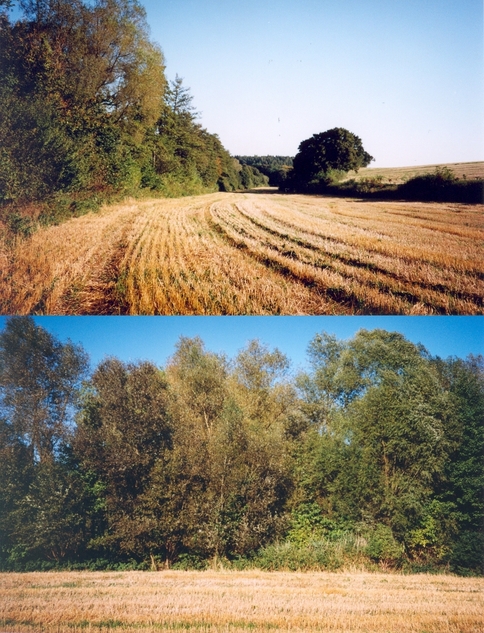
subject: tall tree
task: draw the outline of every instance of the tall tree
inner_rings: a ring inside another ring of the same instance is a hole
[[[313,378],[302,382],[309,397],[309,411],[313,422],[319,422],[321,431],[321,455],[326,462],[321,464],[319,494],[331,497],[332,508],[340,515],[357,521],[382,522],[404,543],[413,529],[418,529],[425,517],[426,508],[443,473],[448,451],[448,441],[445,434],[449,408],[448,397],[424,349],[414,345],[399,334],[377,330],[370,332],[362,330],[348,343],[340,343],[329,337],[316,337],[311,346],[314,370]],[[318,393],[323,406],[317,406]]]
[[[163,373],[151,363],[126,364],[112,357],[104,361],[97,368],[84,395],[82,408],[77,420],[78,426],[74,443],[74,449],[84,471],[92,474],[105,502],[105,531],[99,535],[98,541],[101,546],[118,548],[125,553],[138,553],[142,548],[138,538],[142,526],[137,525],[135,515],[141,497],[150,484],[151,471],[171,442],[171,427],[167,409],[167,384]]]
[[[69,342],[61,343],[29,317],[13,317],[7,321],[5,328],[0,334],[0,478],[2,482],[0,494],[0,541],[9,548],[2,555],[13,563],[27,555],[47,556],[58,560],[78,545],[83,536],[79,528],[83,516],[78,504],[82,502],[82,485],[77,485],[62,463],[62,455],[72,436],[74,411],[81,382],[87,373],[88,359],[82,348]]]
[[[147,493],[144,520],[158,537],[169,561],[182,552],[189,552],[204,558],[248,554],[281,532],[284,507],[290,486],[286,457],[284,432],[281,420],[276,421],[273,427],[253,418],[256,411],[246,412],[237,379],[232,379],[230,369],[224,358],[206,351],[200,339],[181,338],[167,370],[172,396],[173,448],[156,467],[151,485]],[[259,369],[249,373],[259,373],[259,388],[268,388],[275,378],[261,375],[265,373],[259,362]],[[266,351],[265,363],[272,361],[272,370],[284,363],[281,354]],[[271,367],[267,367],[267,374],[271,374]]]
[[[455,530],[451,540],[447,543],[449,551],[449,559],[454,569],[471,568],[484,574],[484,379],[484,360],[482,356],[470,356],[466,360],[451,358],[445,361],[436,358],[435,363],[450,397],[451,416],[446,431],[450,447],[448,460],[445,465],[444,478],[437,490],[436,499],[445,506],[448,519],[453,521]]]
[[[88,358],[82,348],[69,342],[61,343],[42,327],[37,325],[31,317],[13,317],[7,321],[5,328],[0,334],[0,412],[8,422],[14,434],[30,451],[33,461],[46,461],[54,459],[58,446],[70,435],[73,409],[82,378],[87,374]]]

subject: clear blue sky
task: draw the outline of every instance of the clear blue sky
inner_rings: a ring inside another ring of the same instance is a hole
[[[208,350],[226,354],[230,359],[251,340],[257,338],[271,348],[277,347],[291,359],[295,371],[304,368],[308,343],[316,333],[325,331],[342,339],[351,338],[360,328],[371,329],[378,328],[400,332],[415,343],[422,343],[431,354],[443,357],[454,356],[465,358],[469,353],[484,354],[484,317],[323,317],[34,317],[35,321],[64,342],[68,337],[75,343],[81,343],[90,356],[93,367],[106,356],[112,355],[126,361],[151,360],[161,367],[173,353],[176,343],[181,335],[191,337],[200,336]],[[4,327],[6,317],[0,317],[0,329]]]
[[[362,138],[366,150],[377,159],[371,166],[397,166],[484,160],[483,1],[476,0],[140,0],[146,9],[153,39],[160,44],[165,56],[167,77],[173,79],[177,73],[191,89],[196,108],[202,112],[200,123],[211,132],[218,134],[226,148],[233,154],[269,154],[294,155],[300,142],[316,133],[338,126],[345,127]]]

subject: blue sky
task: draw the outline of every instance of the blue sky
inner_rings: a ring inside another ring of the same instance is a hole
[[[173,353],[180,336],[200,336],[208,350],[225,354],[232,359],[251,339],[258,339],[271,348],[277,347],[290,358],[294,370],[305,369],[307,345],[315,334],[324,331],[343,339],[351,338],[360,328],[371,329],[378,328],[400,332],[415,343],[422,343],[431,354],[443,357],[454,356],[465,358],[469,353],[484,354],[484,317],[324,317],[34,317],[35,321],[62,341],[70,339],[75,343],[81,343],[90,356],[93,368],[106,356],[115,356],[125,361],[151,360],[161,367]],[[6,317],[0,317],[0,329],[4,328]]]
[[[193,103],[201,113],[200,123],[211,132],[218,134],[223,144],[232,154],[295,155],[301,140],[334,127],[345,127],[362,139],[365,149],[376,159],[372,167],[405,166],[484,160],[484,99],[483,0],[139,0],[146,10],[152,38],[164,51],[167,78],[181,76],[194,97]]]
[[[173,79],[177,73],[192,91],[195,107],[203,113],[199,122],[211,132],[218,134],[226,148],[233,154],[271,154],[294,155],[300,142],[316,133],[338,126],[344,127],[361,137],[366,150],[377,159],[371,166],[397,166],[484,160],[483,0],[140,0],[146,9],[152,38],[160,44],[165,56],[167,77]]]

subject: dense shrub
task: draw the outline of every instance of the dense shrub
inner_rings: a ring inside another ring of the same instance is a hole
[[[398,194],[406,199],[428,201],[455,202],[480,203],[484,202],[484,182],[479,180],[471,181],[458,179],[452,171],[446,167],[437,167],[435,172],[418,176],[409,180],[398,188]]]

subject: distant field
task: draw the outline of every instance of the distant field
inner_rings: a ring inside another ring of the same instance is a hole
[[[399,184],[411,178],[427,173],[433,173],[439,167],[446,167],[453,171],[458,178],[466,178],[467,180],[480,179],[484,179],[484,161],[482,162],[476,162],[454,163],[417,166],[413,166],[389,168],[366,168],[359,170],[357,174],[350,172],[347,177],[357,180],[373,177],[380,176],[386,181],[392,182],[396,184]]]
[[[0,313],[22,314],[422,314],[483,314],[484,307],[484,205],[364,200],[280,194],[265,190],[254,193],[220,193],[185,198],[132,201],[37,231],[32,237],[0,248]]]
[[[482,633],[484,625],[484,579],[447,576],[353,573],[215,572],[83,572],[0,574],[0,631],[70,633],[84,631],[140,631],[146,633],[183,630],[217,633],[250,631],[254,633],[311,631],[393,633]]]

